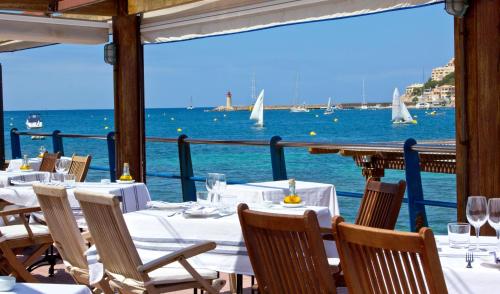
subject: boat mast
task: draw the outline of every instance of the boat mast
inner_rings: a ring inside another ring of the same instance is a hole
[[[256,98],[256,85],[255,72],[253,72],[252,77],[251,94],[252,99],[253,101],[256,100],[257,96]]]
[[[299,98],[299,74],[297,71],[296,75],[295,92],[293,104],[296,105],[298,104]]]
[[[362,96],[363,102],[362,100],[362,105],[366,105],[365,94],[365,79],[363,79],[362,82]]]

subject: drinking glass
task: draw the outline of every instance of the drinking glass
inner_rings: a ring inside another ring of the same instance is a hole
[[[494,228],[496,232],[497,240],[499,240],[500,238],[500,198],[490,198],[488,201],[488,222],[492,228]],[[497,246],[500,245],[499,243]]]
[[[449,223],[448,226],[448,232],[449,246],[452,248],[467,248],[469,247],[470,239],[470,224],[466,223]]]
[[[60,174],[56,173],[50,173],[50,179],[51,183],[56,184],[62,182],[62,179]]]
[[[68,187],[70,188],[75,186],[76,185],[75,176],[74,174],[65,174],[64,177],[64,184]]]
[[[42,183],[43,183],[47,184],[51,182],[51,173],[47,172],[44,172],[43,175],[42,179]]]
[[[232,214],[236,212],[237,202],[238,197],[236,195],[222,194],[220,196],[220,212],[223,214]]]
[[[210,202],[209,192],[205,191],[197,191],[197,203],[201,205],[202,206],[207,206],[211,203]]]
[[[207,177],[206,178],[206,188],[209,194],[209,200],[212,201],[213,201],[212,196],[214,192],[213,190],[215,189],[216,181],[218,174],[216,173],[208,173]]]
[[[475,228],[476,236],[476,245],[473,251],[482,251],[479,245],[479,239],[480,227],[485,224],[488,218],[488,214],[487,203],[486,197],[482,196],[469,196],[467,201],[466,214],[468,222]]]
[[[56,169],[57,173],[64,174],[68,172],[70,165],[70,161],[68,160],[62,159],[58,159],[56,163]]]

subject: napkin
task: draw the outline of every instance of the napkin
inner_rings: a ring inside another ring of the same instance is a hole
[[[40,181],[22,181],[16,180],[12,180],[10,181],[12,185],[19,186],[31,186],[36,183],[40,183]]]
[[[206,216],[214,214],[218,211],[218,209],[214,207],[194,206],[184,211],[185,214],[199,216]]]
[[[178,203],[172,203],[161,201],[148,201],[147,203],[147,207],[151,208],[160,209],[178,209],[187,207],[189,204],[184,202]]]

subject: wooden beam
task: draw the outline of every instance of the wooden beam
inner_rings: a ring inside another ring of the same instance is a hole
[[[75,14],[91,15],[98,16],[112,16],[116,15],[117,8],[116,3],[121,1],[109,0],[62,0],[58,2],[57,11],[60,12]]]
[[[169,8],[177,6],[191,3],[200,1],[202,0],[128,0],[128,8],[129,14],[134,14],[146,12],[163,9]]]
[[[49,10],[49,0],[24,0],[22,1],[0,1],[0,10],[8,10],[23,11],[44,12],[48,12]]]
[[[122,167],[125,162],[129,163],[132,176],[138,181],[145,182],[145,140],[144,101],[143,48],[140,35],[140,16],[128,15],[125,1],[119,1],[117,14],[113,19],[113,41],[116,46],[116,55],[117,59],[114,68],[115,98],[115,119],[117,171],[118,177],[121,173]]]
[[[483,195],[489,198],[500,197],[500,36],[500,0],[489,0],[485,1],[470,1],[470,6],[464,18],[455,20],[456,109],[457,171],[457,218],[461,221],[466,221],[465,212],[467,197],[471,195]],[[480,231],[486,234],[493,234],[493,230],[486,224]]]

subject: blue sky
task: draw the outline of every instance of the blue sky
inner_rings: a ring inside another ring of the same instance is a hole
[[[367,102],[390,101],[394,87],[399,87],[401,92],[409,83],[421,81],[423,69],[427,79],[432,68],[445,64],[453,55],[453,18],[444,12],[442,4],[410,10],[404,10],[368,16],[276,28],[254,32],[166,44],[145,45],[145,59],[146,107],[185,107],[189,102],[189,97],[193,96],[195,106],[211,106],[223,104],[226,90],[232,90],[234,103],[239,105],[251,103],[251,81],[253,72],[256,76],[257,90],[266,89],[266,104],[291,104],[294,95],[295,78],[298,71],[300,78],[300,100],[309,103],[325,103],[329,96],[334,97],[336,102],[361,102],[362,80],[365,79]],[[102,46],[57,45],[13,53],[0,54],[4,79],[4,105],[7,110],[23,110],[113,108],[112,67],[104,63]]]

